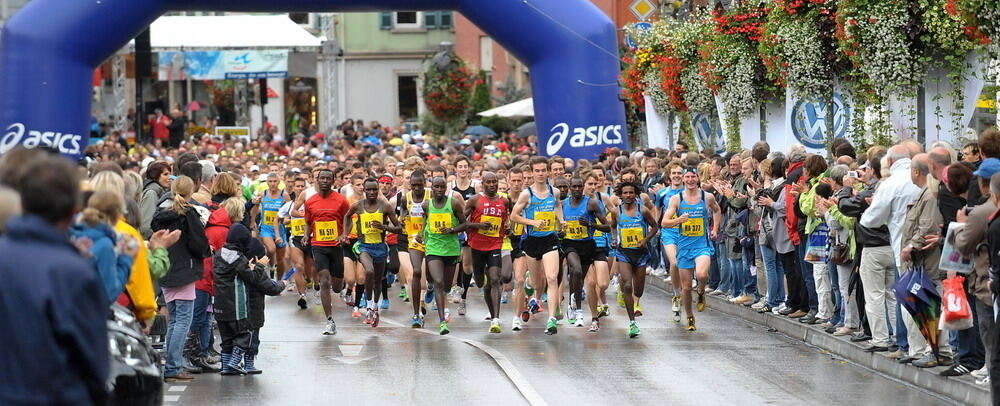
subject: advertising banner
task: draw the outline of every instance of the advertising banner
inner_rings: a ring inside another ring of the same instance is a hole
[[[655,110],[651,97],[647,95],[644,97],[645,101],[647,138],[648,140],[648,147],[653,148],[659,148],[670,149],[671,147],[668,142],[668,132],[669,130],[667,117],[660,114]]]
[[[252,79],[267,78],[282,78],[287,76],[288,50],[258,50],[254,51],[244,50],[211,51],[159,52],[159,80],[163,81],[172,80],[185,80],[189,78],[193,80]]]
[[[827,110],[829,106],[825,100],[811,100],[799,97],[795,97],[790,89],[786,89],[785,120],[786,135],[773,138],[769,135],[778,135],[768,130],[768,140],[772,151],[787,151],[792,143],[798,143],[806,147],[810,152],[819,153],[824,151],[826,146]],[[854,117],[852,101],[838,84],[834,90],[833,103],[834,137],[850,137],[851,121]]]
[[[751,149],[754,144],[761,140],[761,121],[758,109],[756,109],[746,116],[740,118],[740,140],[742,145],[737,148]],[[720,129],[723,139],[727,139],[725,125],[725,116],[723,112],[725,111],[725,105],[720,96],[716,95],[715,98],[720,124]]]
[[[962,135],[969,124],[976,107],[979,96],[985,84],[986,69],[978,53],[972,52],[967,57],[965,61],[967,72],[962,80],[958,85],[961,89],[962,98],[960,102],[956,101],[952,94],[955,88],[946,72],[938,70],[930,71],[924,85],[924,107],[925,139],[927,146],[938,140],[946,141],[957,147],[961,147],[961,141],[955,138]]]

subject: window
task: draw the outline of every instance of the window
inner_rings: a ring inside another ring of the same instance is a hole
[[[300,25],[308,25],[310,21],[309,20],[309,13],[289,13],[289,18],[296,23]]]
[[[418,115],[418,104],[416,76],[410,75],[401,75],[397,77],[397,97],[399,116],[405,120],[417,119]]]
[[[492,72],[494,67],[493,58],[493,42],[490,36],[480,36],[480,69],[490,72]]]
[[[420,28],[419,16],[420,12],[394,12],[394,28]]]

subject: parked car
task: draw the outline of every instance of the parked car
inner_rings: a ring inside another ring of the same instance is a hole
[[[161,405],[163,401],[163,380],[159,355],[153,348],[150,340],[142,331],[141,326],[129,310],[115,303],[111,308],[111,313],[107,322],[111,360],[110,373],[107,382],[108,390],[111,394],[109,404],[116,405]]]

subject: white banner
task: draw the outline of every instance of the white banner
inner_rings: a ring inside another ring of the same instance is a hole
[[[761,125],[759,108],[755,108],[745,117],[740,117],[740,125],[739,129],[740,133],[741,149],[751,149],[756,142],[761,140]],[[723,134],[723,139],[727,139],[725,121],[725,106],[720,96],[715,95],[715,100],[721,125],[720,127]]]
[[[694,131],[694,138],[697,144],[696,148],[700,151],[711,148],[717,151],[725,151],[725,141],[717,115],[712,114],[689,111]]]
[[[660,115],[656,110],[650,96],[644,95],[645,106],[646,126],[648,143],[648,147],[653,148],[659,148],[670,149],[667,138],[669,129],[668,126],[668,121],[666,117]]]
[[[957,148],[962,147],[956,137],[961,136],[970,123],[979,96],[985,84],[986,70],[978,52],[971,52],[966,58],[965,62],[967,71],[960,85],[962,90],[962,106],[959,112],[951,93],[955,89],[945,71],[939,70],[933,70],[929,72],[924,84],[924,107],[925,139],[927,146],[939,140],[947,141]]]
[[[766,104],[765,109],[764,128],[765,126],[765,139],[769,144],[771,151],[777,151],[786,152],[793,142],[794,138],[789,135],[788,124],[786,116],[786,107],[784,102],[773,102]]]

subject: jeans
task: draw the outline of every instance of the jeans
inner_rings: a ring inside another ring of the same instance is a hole
[[[196,290],[196,296],[193,306],[193,316],[190,331],[198,336],[199,342],[199,356],[205,356],[211,342],[212,336],[211,314],[206,311],[211,301],[212,296],[207,292],[200,290]]]
[[[749,278],[749,270],[745,268],[742,258],[736,259],[728,259],[730,265],[729,269],[731,276],[732,284],[732,296],[737,297],[746,294],[745,287]]]
[[[751,239],[751,248],[742,248],[742,262],[743,266],[741,269],[744,280],[744,294],[752,297],[756,300],[759,299],[759,292],[757,286],[757,273],[763,271],[758,269],[756,273],[752,273],[750,269],[752,267],[756,267],[756,251],[755,246],[757,246],[756,239]]]
[[[778,307],[784,300],[785,293],[783,280],[784,278],[784,271],[781,262],[777,260],[777,254],[773,249],[764,245],[760,245],[763,262],[766,269],[767,285],[768,305],[773,308]]]
[[[167,303],[169,315],[169,321],[166,336],[166,364],[164,374],[167,377],[174,376],[180,373],[184,365],[183,349],[185,345],[186,338],[192,322],[192,317],[194,300],[175,300]]]
[[[720,274],[720,264],[718,260],[718,255],[713,255],[712,257],[707,284],[709,289],[718,289],[720,285],[721,281]],[[715,248],[718,253],[718,247],[716,243]]]
[[[843,313],[844,302],[841,293],[838,265],[831,262],[827,264],[831,284],[831,288],[833,305],[833,314],[830,320],[835,325],[842,325],[844,316]]]
[[[978,315],[979,310],[975,305],[974,295],[968,295],[971,311],[973,318],[973,327],[955,332],[957,344],[957,347],[953,342],[953,348],[957,348],[957,357],[956,361],[969,368],[975,370],[983,366],[985,359],[985,351],[984,344],[981,340],[979,331],[982,327]]]
[[[801,244],[797,247],[798,251],[797,254],[802,273],[802,278],[808,299],[808,306],[810,310],[818,312],[819,308],[818,299],[813,271],[813,264],[805,261],[806,244]]]
[[[896,323],[893,331],[893,335],[895,342],[901,350],[908,351],[909,347],[907,328],[902,315],[903,312],[901,303],[900,305],[897,300],[896,305]],[[895,277],[889,286],[889,290],[892,290],[892,288],[899,279],[900,275],[898,268],[893,267]]]
[[[727,247],[725,243],[721,242],[718,243],[715,255],[719,262],[720,282],[718,289],[727,293],[732,292],[734,286],[733,281],[733,276],[731,270],[731,264],[726,251]]]

